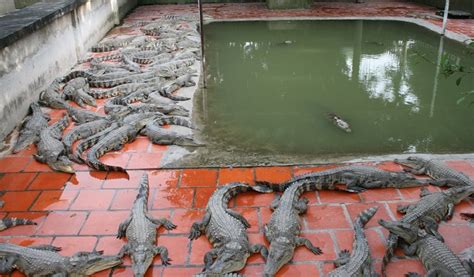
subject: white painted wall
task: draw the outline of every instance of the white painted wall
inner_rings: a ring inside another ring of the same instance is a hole
[[[83,5],[59,18],[37,31],[0,50],[0,141],[17,126],[28,112],[29,104],[38,99],[39,93],[47,87],[54,79],[67,73],[87,51],[90,47],[98,42],[118,21],[118,16],[123,16],[135,6],[138,0],[90,0]]]

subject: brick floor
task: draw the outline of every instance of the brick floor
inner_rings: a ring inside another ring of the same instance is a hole
[[[107,154],[102,160],[127,167],[130,179],[126,179],[124,174],[89,171],[87,167],[77,166],[78,173],[71,175],[51,172],[48,167],[33,160],[34,146],[15,155],[0,159],[0,190],[7,190],[1,198],[7,203],[0,210],[0,216],[13,216],[30,218],[39,225],[17,227],[0,233],[0,242],[16,243],[24,246],[49,243],[63,247],[63,254],[69,254],[79,251],[102,250],[107,254],[117,253],[126,241],[115,238],[118,226],[127,216],[137,192],[138,180],[144,172],[148,173],[150,181],[149,210],[152,216],[170,218],[178,227],[173,231],[159,230],[158,244],[169,247],[172,266],[163,269],[158,258],[146,276],[189,276],[200,271],[204,253],[212,247],[204,236],[191,243],[186,237],[193,222],[201,219],[208,199],[217,186],[230,182],[247,182],[252,184],[258,181],[282,182],[297,175],[331,168],[336,165],[277,167],[159,170],[160,157],[168,147],[152,145],[146,140],[139,138],[119,152]],[[283,267],[278,276],[322,276],[334,268],[331,262],[340,250],[352,248],[352,221],[359,212],[374,205],[379,206],[379,211],[367,227],[367,235],[377,271],[379,271],[387,232],[376,223],[379,218],[394,220],[397,216],[396,205],[410,203],[419,198],[419,188],[374,190],[358,194],[324,191],[303,194],[309,201],[309,211],[302,216],[303,228],[302,235],[324,250],[322,255],[316,257],[303,247],[296,250],[293,262]],[[310,10],[276,11],[266,10],[263,4],[205,4],[205,13],[217,18],[242,18],[296,16],[405,16],[411,13],[433,12],[434,8],[406,3],[349,4],[335,3],[315,4]],[[249,238],[252,243],[264,243],[263,230],[271,215],[269,206],[275,195],[269,194],[246,193],[238,196],[230,201],[229,206],[243,214],[252,225],[249,229]],[[447,245],[458,253],[474,243],[474,227],[460,218],[459,212],[474,212],[473,202],[464,201],[457,206],[453,220],[441,225],[440,231],[445,237]],[[195,5],[141,6],[124,21],[148,20],[164,14],[195,11]],[[400,259],[396,257],[388,268],[389,276],[401,276],[410,271],[424,273],[422,265],[416,259]],[[263,271],[263,259],[257,255],[248,259],[248,266],[241,272],[247,276],[261,276]],[[463,20],[449,23],[448,29],[474,37],[473,20]],[[97,276],[131,276],[130,261],[128,256],[121,267],[97,274]],[[474,163],[470,161],[448,161],[447,165],[474,177]],[[391,162],[384,162],[376,165],[386,170],[399,171],[400,167]],[[52,118],[59,118],[62,111],[52,111]],[[429,21],[440,26],[440,21]],[[429,187],[433,192],[439,188]],[[101,106],[105,101],[97,101]]]

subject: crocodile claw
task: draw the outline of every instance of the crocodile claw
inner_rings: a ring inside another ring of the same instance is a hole
[[[175,229],[177,226],[171,222],[169,221],[167,221],[162,225],[166,228],[164,229],[170,230]]]

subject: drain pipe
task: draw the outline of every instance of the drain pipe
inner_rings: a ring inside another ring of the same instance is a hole
[[[448,16],[450,0],[446,0],[445,5],[445,7],[443,16],[443,20],[442,31],[441,35],[444,36],[446,31]]]
[[[201,63],[202,69],[203,83],[203,87],[206,88],[207,86],[207,82],[206,78],[207,78],[205,70],[205,61],[204,42],[204,32],[203,19],[202,0],[198,0],[199,11],[200,27],[201,48]]]

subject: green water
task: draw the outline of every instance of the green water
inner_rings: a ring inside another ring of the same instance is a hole
[[[410,23],[382,21],[278,21],[274,22],[241,22],[213,23],[205,26],[205,38],[208,84],[202,101],[203,134],[210,150],[221,151],[231,149],[245,153],[295,155],[301,154],[327,156],[350,155],[375,155],[395,153],[461,153],[474,152],[474,105],[468,105],[474,98],[457,103],[465,91],[474,90],[474,74],[467,74],[458,86],[455,81],[463,74],[456,73],[448,78],[437,72],[437,62],[446,60],[474,70],[474,54],[461,44],[445,39],[441,43],[439,35]],[[333,112],[350,122],[353,132],[348,134],[339,129],[327,119],[327,112]]]

